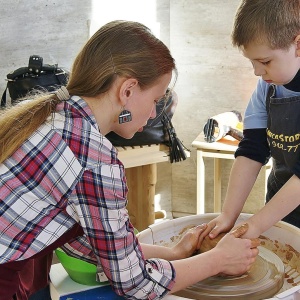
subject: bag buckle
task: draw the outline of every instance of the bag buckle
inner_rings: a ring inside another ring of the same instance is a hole
[[[36,75],[39,75],[41,73],[43,64],[43,58],[37,55],[31,55],[29,59],[28,70],[31,74],[32,73]]]

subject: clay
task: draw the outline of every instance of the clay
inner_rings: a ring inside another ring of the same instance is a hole
[[[202,253],[210,250],[214,248],[217,244],[226,234],[227,233],[220,233],[216,238],[212,239],[207,235],[204,239],[202,243],[198,252],[198,253]],[[245,223],[235,228],[231,233],[237,238],[243,235],[247,230],[249,226],[247,223]]]
[[[203,241],[198,251],[198,254],[203,253],[212,249],[216,246],[219,241],[223,238],[226,233],[220,233],[216,238],[212,239],[207,235],[203,240]]]

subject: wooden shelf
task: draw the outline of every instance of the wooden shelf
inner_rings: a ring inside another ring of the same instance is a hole
[[[161,144],[155,145],[144,146],[122,147],[117,147],[118,151],[118,156],[126,168],[130,168],[145,165],[156,163],[165,162],[169,161],[169,148],[165,145]]]

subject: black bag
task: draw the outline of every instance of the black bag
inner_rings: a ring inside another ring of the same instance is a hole
[[[157,117],[154,119],[150,119],[142,132],[137,132],[132,139],[125,139],[112,132],[106,136],[112,143],[115,146],[137,146],[164,143],[170,148],[170,163],[181,161],[186,159],[186,155],[185,150],[189,151],[181,142],[177,137],[176,133],[171,121],[173,115],[177,104],[177,98],[171,94],[167,101],[160,101],[156,107],[157,113]],[[68,72],[56,65],[43,65],[43,58],[37,55],[32,55],[29,59],[29,63],[28,67],[20,68],[8,74],[7,77],[8,83],[1,100],[1,106],[2,108],[6,106],[6,94],[8,90],[12,105],[18,102],[19,99],[26,96],[31,90],[36,89],[46,90],[51,92],[57,89],[61,86],[67,84],[68,76]]]
[[[6,94],[8,90],[10,96],[12,105],[18,102],[17,100],[26,96],[32,89],[39,90],[46,90],[50,92],[56,90],[61,86],[67,84],[68,76],[69,75],[67,71],[61,68],[56,65],[43,65],[43,58],[37,55],[32,55],[29,59],[28,67],[23,67],[16,70],[8,74],[7,75],[7,86],[2,96],[1,101],[1,108],[5,107],[7,103]]]
[[[189,151],[182,143],[178,138],[176,134],[175,129],[172,124],[171,119],[173,116],[177,103],[177,98],[171,92],[169,97],[166,101],[159,101],[156,107],[156,113],[157,115],[155,119],[149,119],[146,126],[144,126],[142,132],[136,132],[134,136],[130,139],[126,139],[121,137],[115,133],[111,132],[105,136],[111,141],[114,146],[118,147],[125,146],[139,146],[155,144],[165,144],[169,147],[170,153],[170,163],[177,162],[186,159],[186,155],[185,150]]]

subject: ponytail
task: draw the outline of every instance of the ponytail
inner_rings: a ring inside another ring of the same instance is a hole
[[[0,164],[9,157],[22,145],[25,140],[33,134],[35,130],[37,130],[55,110],[57,104],[61,102],[55,94],[47,94],[41,95],[39,94],[32,99],[25,101],[23,101],[16,105],[2,111],[0,117]]]

